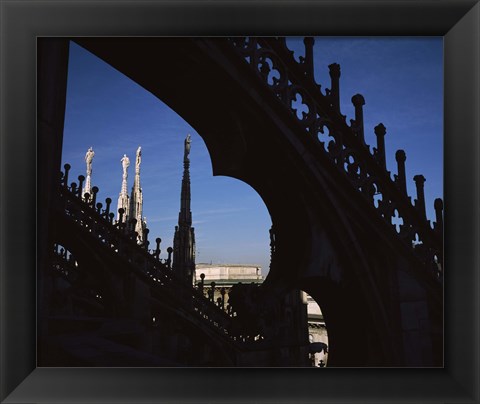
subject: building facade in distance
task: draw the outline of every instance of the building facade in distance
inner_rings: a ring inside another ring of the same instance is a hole
[[[228,307],[229,303],[229,293],[234,285],[239,283],[246,284],[260,285],[264,280],[262,275],[260,266],[240,264],[217,264],[197,263],[195,273],[195,282],[199,288],[206,289],[206,292],[211,298],[213,290],[213,300]],[[285,318],[291,317],[294,311],[299,318],[305,318],[304,310],[306,305],[306,310],[308,325],[308,336],[310,351],[309,357],[311,366],[318,366],[322,367],[326,366],[328,358],[328,335],[322,312],[320,308],[313,298],[304,292],[299,290],[290,292],[285,300],[286,303],[290,302],[290,306],[285,313]]]

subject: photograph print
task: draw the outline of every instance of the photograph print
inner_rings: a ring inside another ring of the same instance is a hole
[[[443,220],[443,37],[326,37],[121,37],[37,38],[38,110],[37,359],[39,367],[356,367],[444,367]]]

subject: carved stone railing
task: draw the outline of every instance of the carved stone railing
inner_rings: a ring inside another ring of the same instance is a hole
[[[170,304],[178,310],[182,310],[201,319],[202,323],[210,326],[235,343],[262,341],[258,336],[246,335],[239,330],[233,331],[231,322],[237,315],[230,305],[225,305],[225,299],[215,302],[212,295],[205,296],[203,287],[195,288],[173,272],[171,268],[171,260],[172,248],[167,248],[168,258],[164,260],[160,259],[160,239],[156,240],[157,244],[155,250],[148,250],[148,240],[141,244],[137,244],[137,234],[132,230],[135,226],[127,226],[121,219],[122,211],[118,221],[114,220],[114,213],[110,211],[111,198],[107,198],[105,206],[101,203],[96,202],[98,187],[92,187],[92,195],[86,194],[82,195],[83,176],[78,176],[79,184],[73,182],[68,186],[68,178],[70,166],[65,164],[65,173],[61,173],[61,185],[59,189],[59,194],[63,212],[80,230],[88,233],[112,253],[129,263],[134,270],[135,275],[151,286],[153,293],[158,292],[162,298],[167,298]],[[65,266],[69,261],[62,252],[57,250],[55,264],[59,265],[62,261]],[[65,273],[65,268],[56,268],[61,272]]]
[[[319,152],[326,156],[336,170],[346,177],[361,197],[365,199],[402,242],[412,249],[413,253],[428,267],[432,269],[435,279],[442,281],[441,265],[443,253],[443,203],[441,199],[435,199],[436,220],[432,227],[426,216],[423,184],[426,179],[420,175],[414,176],[417,192],[417,197],[413,205],[407,194],[405,172],[406,155],[402,149],[396,152],[397,172],[393,180],[386,166],[385,149],[385,140],[386,128],[381,122],[374,129],[378,144],[371,150],[365,142],[363,119],[364,97],[359,94],[353,96],[352,100],[355,110],[355,117],[348,125],[340,110],[340,66],[335,63],[330,65],[331,88],[322,93],[320,85],[315,82],[313,68],[313,38],[305,38],[305,56],[296,61],[292,51],[288,49],[284,38],[245,38],[235,37],[228,40],[237,55],[241,56],[257,76],[284,106],[297,122],[300,130],[304,131],[315,143]]]
[[[51,267],[53,271],[57,274],[63,276],[68,282],[72,283],[76,280],[78,269],[78,263],[72,254],[66,249],[60,245],[54,244],[54,249],[51,256]]]

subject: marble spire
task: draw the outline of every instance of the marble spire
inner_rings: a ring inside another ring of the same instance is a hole
[[[191,144],[191,138],[189,134],[184,141],[184,156],[183,163],[184,167],[182,180],[180,208],[178,224],[175,228],[174,242],[173,261],[172,269],[185,279],[189,283],[193,283],[195,274],[195,240],[194,229],[192,226],[192,216],[190,208],[191,197],[190,188],[190,172],[189,174],[190,163],[189,156]]]
[[[124,210],[122,217],[122,221],[125,222],[127,218],[129,211],[129,197],[127,191],[127,183],[128,173],[127,171],[130,164],[129,158],[128,158],[125,153],[121,160],[123,172],[122,178],[122,182],[121,191],[119,195],[117,207],[117,220],[120,220],[120,215],[118,212],[120,208]]]
[[[139,146],[136,152],[135,171],[134,183],[132,188],[129,205],[129,220],[136,219],[136,222],[134,230],[138,233],[138,242],[140,243],[144,241],[145,237],[145,225],[143,215],[143,196],[142,189],[140,183],[140,175],[141,153],[141,147]]]

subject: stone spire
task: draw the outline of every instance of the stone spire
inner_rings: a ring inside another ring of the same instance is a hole
[[[117,220],[120,220],[120,214],[118,213],[119,209],[123,209],[124,213],[122,216],[122,221],[126,221],[129,210],[129,197],[127,191],[127,181],[128,175],[127,170],[130,164],[129,158],[128,158],[125,153],[121,160],[123,170],[122,183],[121,191],[119,195],[117,207]]]
[[[141,147],[138,147],[136,154],[135,171],[134,183],[132,188],[129,205],[129,209],[128,220],[136,219],[134,230],[138,235],[138,242],[141,243],[145,240],[145,232],[146,224],[143,217],[143,197],[142,190],[140,184],[140,175],[141,153]]]
[[[192,226],[192,217],[190,207],[191,198],[190,187],[190,180],[189,167],[190,165],[189,156],[191,144],[191,138],[189,134],[184,141],[184,167],[181,191],[181,203],[178,224],[175,228],[173,259],[173,270],[180,276],[185,278],[188,283],[194,283],[195,265],[195,242],[194,229]]]
[[[87,151],[85,156],[86,168],[86,178],[85,185],[82,191],[82,197],[87,193],[90,195],[92,195],[91,183],[92,165],[93,158],[95,154],[92,147],[90,147]]]

